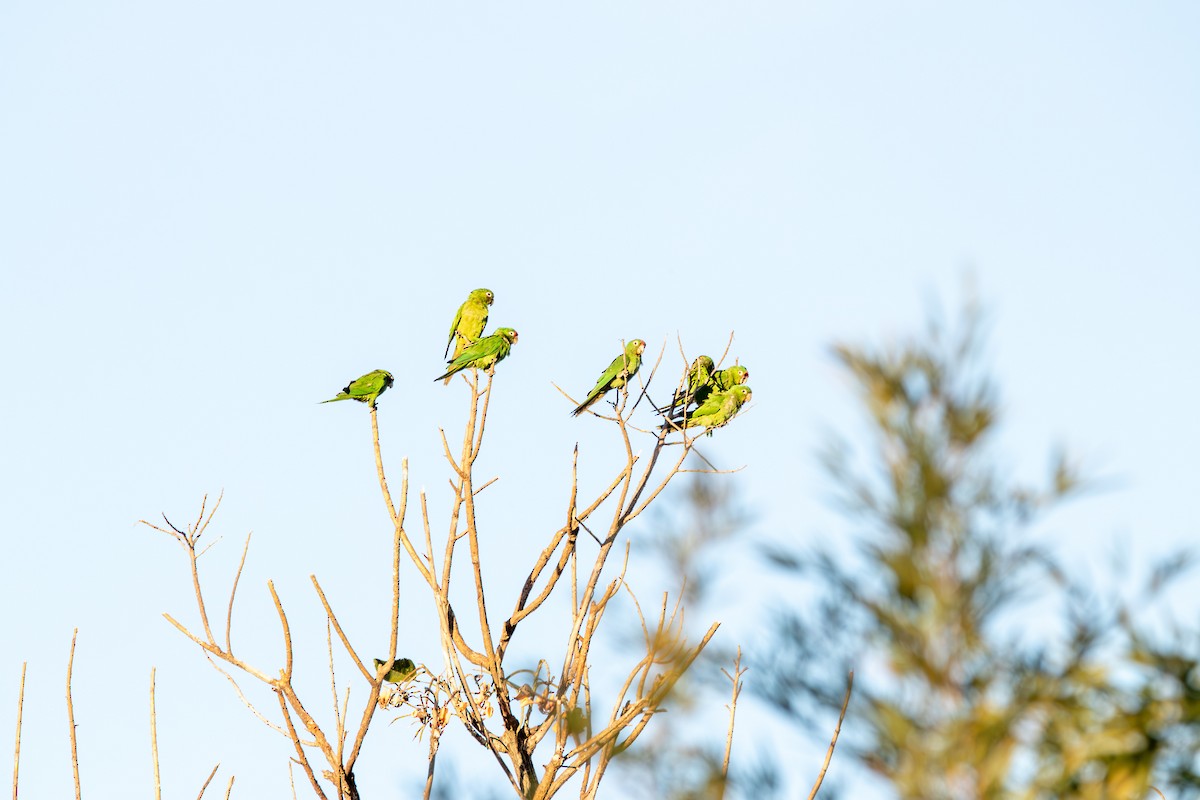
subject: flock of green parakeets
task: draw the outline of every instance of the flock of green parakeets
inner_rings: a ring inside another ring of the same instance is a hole
[[[728,423],[751,397],[751,389],[745,384],[749,377],[749,370],[739,365],[717,371],[712,357],[703,354],[692,363],[685,382],[675,393],[669,406],[658,410],[664,417],[663,429],[706,428],[709,432]],[[481,288],[472,291],[456,313],[449,334],[444,355],[448,358],[446,371],[436,379],[448,384],[453,375],[465,369],[492,370],[496,364],[507,357],[518,338],[517,330],[505,327],[496,328],[492,334],[483,336],[494,294],[491,290]],[[589,408],[611,390],[622,388],[639,370],[646,344],[642,339],[633,339],[603,372],[582,403],[571,412],[577,416]],[[326,403],[349,399],[363,402],[374,408],[378,397],[395,383],[393,376],[385,370],[375,370],[354,380]]]

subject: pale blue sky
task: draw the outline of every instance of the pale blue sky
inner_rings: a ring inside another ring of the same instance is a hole
[[[70,785],[61,684],[72,626],[80,627],[75,698],[85,793],[150,796],[145,694],[151,665],[159,667],[160,746],[171,795],[191,796],[216,760],[239,777],[235,797],[283,796],[284,743],[244,712],[221,678],[158,615],[167,610],[191,621],[184,559],[172,543],[133,524],[162,510],[184,519],[205,492],[226,491],[221,544],[210,558],[219,597],[245,531],[256,532],[240,594],[246,646],[269,665],[278,647],[263,583],[274,577],[298,626],[319,619],[306,576],[314,571],[363,638],[386,616],[386,536],[361,407],[315,405],[361,372],[387,367],[400,379],[380,405],[390,468],[406,454],[440,521],[446,493],[436,427],[460,425],[466,393],[433,383],[452,311],[471,287],[495,289],[492,324],[516,326],[522,338],[499,376],[483,471],[502,477],[487,502],[498,593],[511,592],[523,559],[560,520],[571,447],[580,442],[583,480],[604,482],[616,455],[615,440],[595,418],[573,419],[550,381],[582,393],[625,338],[642,337],[677,370],[676,333],[691,352],[717,350],[735,329],[734,353],[753,370],[754,408],[706,447],[722,466],[748,465],[737,479],[765,531],[802,542],[845,529],[821,503],[826,490],[812,457],[825,427],[850,424],[849,394],[823,349],[834,338],[885,341],[918,325],[931,294],[953,307],[968,270],[993,313],[991,349],[1009,413],[1001,451],[1022,474],[1039,475],[1050,444],[1065,441],[1120,487],[1062,510],[1046,526],[1069,560],[1091,565],[1127,540],[1137,563],[1196,538],[1200,245],[1200,8],[1190,3],[692,3],[516,4],[12,2],[0,6],[0,326],[4,347],[0,525],[6,545],[0,589],[0,719],[11,719],[21,661],[29,660],[21,780],[30,797],[66,797]],[[376,731],[359,782],[373,796],[410,777],[407,723]],[[727,645],[755,635],[744,597],[727,617]],[[753,575],[730,575],[728,597],[743,597]],[[802,742],[802,768],[819,763],[821,748]]]

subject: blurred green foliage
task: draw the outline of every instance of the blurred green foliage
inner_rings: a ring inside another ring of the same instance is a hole
[[[856,527],[844,541],[803,552],[772,550],[768,559],[803,583],[804,607],[779,612],[770,644],[755,649],[751,688],[818,738],[826,737],[842,700],[847,670],[857,671],[854,695],[833,765],[843,779],[865,767],[900,797],[927,800],[1014,798],[1138,799],[1157,795],[1153,784],[1171,800],[1200,797],[1197,755],[1200,744],[1200,637],[1194,629],[1164,633],[1146,614],[1157,593],[1187,570],[1188,560],[1179,555],[1153,572],[1138,602],[1099,596],[1072,576],[1035,537],[1032,525],[1042,513],[1081,488],[1079,473],[1062,453],[1052,457],[1048,477],[1041,487],[1022,486],[1005,477],[991,446],[1001,414],[996,392],[981,362],[979,312],[970,305],[953,331],[934,323],[918,338],[881,350],[839,344],[832,354],[852,377],[872,436],[866,452],[836,440],[823,455],[840,504]]]

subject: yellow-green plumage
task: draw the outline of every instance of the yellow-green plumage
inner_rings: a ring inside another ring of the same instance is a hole
[[[633,339],[627,343],[623,353],[613,360],[597,381],[595,386],[585,399],[572,413],[576,417],[596,402],[609,390],[624,387],[629,379],[636,374],[641,365],[641,355],[645,348],[645,342],[640,339]]]
[[[444,355],[450,360],[457,358],[466,347],[480,338],[486,326],[490,306],[494,300],[494,293],[485,287],[471,291],[467,299],[458,309],[451,327]],[[453,355],[449,355],[452,345],[454,350]]]
[[[417,666],[410,658],[397,658],[390,663],[382,678],[384,682],[400,684],[410,679],[416,674]],[[386,661],[377,658],[373,660],[377,671],[384,667]]]
[[[675,392],[668,415],[674,415],[675,411],[684,409],[693,402],[701,402],[710,392],[710,382],[715,365],[713,359],[706,355],[701,355],[694,360],[686,376],[686,383]]]
[[[379,396],[394,384],[393,376],[385,370],[375,370],[356,379],[349,384],[335,397],[321,402],[326,403],[344,400],[354,400],[367,403],[370,407],[374,407]]]
[[[713,392],[701,405],[679,418],[665,422],[663,428],[680,428],[705,427],[709,432],[728,423],[738,412],[743,405],[751,399],[752,393],[750,387],[741,384],[733,386],[730,390]]]
[[[749,370],[743,366],[736,365],[725,369],[714,372],[712,376],[712,382],[716,389],[720,391],[727,391],[738,385],[746,383],[749,377]]]
[[[518,339],[518,332],[512,328],[500,327],[493,334],[479,339],[466,347],[460,355],[448,362],[448,371],[434,380],[444,380],[448,383],[451,376],[465,369],[489,369],[508,356],[512,346]]]

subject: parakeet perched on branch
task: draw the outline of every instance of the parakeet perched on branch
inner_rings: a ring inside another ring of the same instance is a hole
[[[467,368],[488,370],[508,356],[512,346],[518,339],[518,332],[512,328],[502,327],[496,329],[493,334],[479,339],[465,348],[458,356],[448,363],[449,370],[434,380],[443,380]]]
[[[392,386],[394,382],[393,376],[385,370],[375,370],[354,380],[348,385],[335,397],[321,402],[326,403],[344,400],[354,400],[367,403],[370,407],[374,407],[377,399],[386,389]]]
[[[705,427],[709,432],[728,423],[738,412],[743,405],[751,399],[752,393],[750,387],[738,384],[727,391],[713,392],[705,402],[682,417],[664,422],[663,428],[680,428]]]
[[[397,658],[388,666],[388,670],[383,677],[384,682],[401,684],[412,678],[416,673],[417,669],[416,665],[411,659],[405,658]],[[386,662],[377,658],[373,660],[377,671],[384,666]]]
[[[444,355],[449,361],[457,358],[467,346],[480,338],[486,325],[490,306],[494,300],[494,293],[485,287],[470,292],[467,299],[457,310],[450,331]],[[449,355],[452,344],[454,348],[454,355]]]
[[[594,387],[582,403],[572,412],[574,416],[579,415],[600,399],[609,390],[624,387],[630,378],[636,374],[641,365],[641,355],[645,348],[645,342],[640,339],[633,339],[626,344],[624,352],[615,359],[602,374]]]
[[[669,413],[673,414],[676,409],[683,409],[693,402],[702,403],[711,390],[710,383],[715,366],[713,359],[706,355],[701,355],[694,360],[688,372],[685,385],[681,389],[677,389],[673,398]]]
[[[714,372],[712,376],[712,382],[716,390],[721,391],[727,391],[738,385],[746,383],[749,377],[749,370],[745,367],[736,365],[725,369]]]

